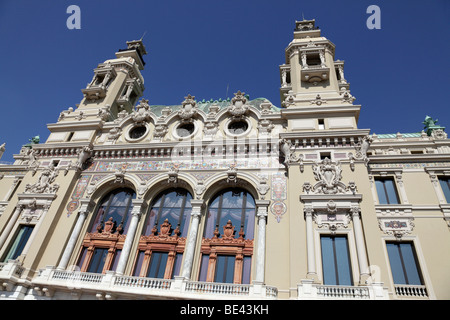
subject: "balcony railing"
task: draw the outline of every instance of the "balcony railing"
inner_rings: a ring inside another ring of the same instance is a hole
[[[424,298],[428,298],[428,295],[427,290],[425,285],[394,285],[395,289],[395,292],[398,297],[406,297],[411,298],[409,297]]]
[[[330,298],[355,299],[369,299],[369,290],[367,287],[349,286],[328,286],[322,285],[317,287],[317,294],[319,297]]]
[[[233,284],[189,281],[183,278],[169,279],[159,279],[140,277],[117,275],[113,272],[109,272],[102,274],[63,270],[57,270],[52,267],[40,271],[39,275],[32,281],[35,288],[42,292],[50,292],[53,294],[57,291],[65,292],[74,288],[78,290],[89,292],[103,292],[108,293],[106,295],[120,297],[121,294],[127,294],[144,295],[158,297],[171,297],[195,299],[198,298],[205,299],[209,298],[213,299],[217,298],[242,299],[276,299],[278,293],[276,288],[268,286],[255,284]]]
[[[338,299],[347,300],[378,300],[389,299],[387,288],[383,288],[382,283],[374,283],[364,286],[349,286],[327,285],[318,284],[309,279],[304,279],[298,286],[298,299],[313,299],[334,300]]]
[[[243,296],[249,295],[249,285],[244,285],[221,283],[197,282],[187,282],[185,287],[186,292],[192,292],[204,294],[213,294],[236,295],[245,295]]]

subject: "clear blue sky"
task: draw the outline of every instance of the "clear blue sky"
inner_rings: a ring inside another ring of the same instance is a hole
[[[46,1],[0,0],[0,98],[0,144],[6,142],[7,149],[1,161],[13,161],[12,155],[19,153],[20,147],[35,135],[40,135],[43,142],[48,138],[47,124],[56,122],[60,112],[82,101],[81,91],[92,78],[94,68],[106,59],[113,58],[116,50],[126,47],[126,41],[140,38],[146,30],[144,41],[149,54],[144,57],[147,64],[143,73],[146,89],[144,96],[152,104],[180,104],[188,93],[201,99],[224,98],[229,84],[229,96],[239,89],[249,94],[251,98],[264,97],[280,107],[278,66],[284,63],[284,50],[292,39],[295,20],[315,19],[323,34],[336,45],[335,59],[345,60],[345,77],[351,84],[351,92],[356,98],[355,103],[362,105],[358,128],[370,128],[372,133],[420,132],[425,115],[440,119],[438,123],[450,129],[449,106],[450,36],[450,0],[416,1],[317,0],[313,1],[293,0],[169,0],[159,1],[139,0],[117,1],[96,0]],[[67,7],[73,3],[81,8],[81,30],[70,30],[66,27]],[[381,9],[381,30],[370,30],[366,27],[367,7],[376,3]]]

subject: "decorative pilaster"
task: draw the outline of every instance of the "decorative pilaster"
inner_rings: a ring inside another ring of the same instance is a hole
[[[192,206],[191,215],[191,219],[188,237],[187,237],[186,241],[186,245],[184,255],[184,260],[183,267],[181,272],[181,276],[185,279],[189,279],[191,275],[192,268],[195,250],[200,219],[204,202],[203,200],[191,200],[191,208]]]
[[[366,253],[364,239],[362,227],[360,220],[360,210],[359,206],[351,206],[350,210],[352,218],[354,232],[356,244],[356,249],[358,258],[360,274],[360,285],[364,285],[366,280],[370,277],[370,274],[368,266],[367,254]]]
[[[304,208],[304,212],[306,224],[307,256],[307,279],[316,279],[317,277],[315,261],[314,237],[313,232],[313,209],[310,205]]]
[[[256,257],[255,280],[252,282],[259,284],[264,284],[265,263],[266,241],[266,228],[268,212],[268,208],[270,201],[266,200],[256,200],[255,202],[257,210],[256,213],[258,229],[258,233]]]
[[[92,210],[93,202],[89,199],[80,199],[81,206],[79,210],[77,221],[62,256],[57,269],[60,270],[65,270],[72,254],[76,243],[81,231],[83,225],[86,219],[88,213]]]
[[[133,240],[134,239],[137,227],[143,208],[143,204],[144,200],[140,199],[132,199],[133,207],[131,213],[131,217],[130,224],[128,228],[127,234],[120,257],[116,271],[117,274],[123,274],[129,257]]]

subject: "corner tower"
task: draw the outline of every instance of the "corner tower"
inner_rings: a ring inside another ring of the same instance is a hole
[[[289,130],[295,131],[356,129],[360,110],[360,106],[352,104],[355,99],[350,93],[349,85],[344,75],[344,61],[335,60],[335,45],[329,40],[321,35],[321,30],[315,24],[315,20],[296,21],[293,39],[285,49],[285,64],[280,66],[281,89],[280,87],[281,103],[286,109],[282,111],[287,119],[292,119],[289,123]]]
[[[141,38],[141,40],[127,41],[127,48],[118,50],[115,54],[116,58],[107,60],[100,64],[95,68],[93,77],[86,87],[81,90],[83,94],[83,98],[75,110],[72,107],[62,111],[59,116],[57,123],[50,124],[47,126],[51,133],[46,143],[80,143],[84,144],[88,143],[92,143],[96,136],[96,132],[103,127],[103,123],[116,120],[118,115],[123,113],[128,114],[133,111],[133,107],[139,98],[143,95],[144,87],[144,79],[140,71],[144,69],[145,64],[143,57],[147,52]]]

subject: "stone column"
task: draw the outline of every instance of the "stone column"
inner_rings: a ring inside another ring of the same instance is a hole
[[[131,219],[130,224],[127,231],[126,237],[120,257],[116,271],[116,273],[120,275],[123,274],[128,260],[131,249],[132,244],[135,237],[137,227],[141,214],[143,208],[143,204],[144,200],[140,199],[136,200],[132,200],[133,208],[131,212]]]
[[[256,214],[258,229],[258,237],[256,246],[257,250],[256,253],[255,278],[254,283],[263,284],[265,279],[264,275],[265,271],[265,263],[266,241],[266,227],[268,211],[268,207],[270,202],[269,200],[257,200],[255,201],[257,213]]]
[[[306,230],[307,252],[307,278],[313,278],[315,279],[317,275],[316,271],[315,258],[314,240],[313,229],[313,218],[312,220],[313,212],[313,207],[305,207],[304,212],[306,224]]]
[[[17,220],[19,215],[21,212],[24,206],[23,204],[18,204],[16,207],[14,212],[3,231],[0,237],[0,248],[2,248],[6,240],[9,235]]]
[[[57,267],[58,270],[65,270],[72,254],[76,243],[79,237],[81,230],[86,219],[88,213],[91,209],[93,204],[90,199],[80,199],[81,205],[79,210],[76,224],[72,232],[68,242],[62,256],[58,266]]]
[[[202,209],[204,204],[204,200],[191,200],[191,208],[192,206],[191,215],[191,220],[190,224],[189,233],[187,237],[185,250],[184,255],[184,260],[183,267],[181,272],[181,276],[186,279],[189,279],[191,274],[196,244],[200,218]]]
[[[350,209],[352,217],[353,226],[356,244],[356,247],[359,265],[360,275],[360,284],[363,285],[365,284],[365,280],[370,276],[368,265],[367,255],[366,253],[363,233],[362,226],[360,220],[360,208],[355,206]]]

